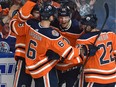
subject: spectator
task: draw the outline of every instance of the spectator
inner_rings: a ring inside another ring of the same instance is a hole
[[[96,0],[90,0],[89,4],[88,2],[87,4],[86,0],[75,0],[78,10],[81,16],[83,16],[93,13],[93,5],[95,4]]]
[[[19,10],[21,6],[23,6],[24,3],[22,3],[22,0],[13,0],[11,4],[9,13],[8,14],[8,15],[11,19],[12,17],[16,12],[17,11]]]
[[[4,17],[2,16],[7,16],[9,11],[10,6],[8,2],[1,2],[0,5],[0,18]]]
[[[38,3],[39,5],[43,5],[44,2],[45,6],[47,4],[54,6],[55,8],[59,8],[60,6],[60,4],[59,3],[52,0],[39,0]]]
[[[15,46],[16,38],[12,32],[11,31],[9,27],[9,21],[11,21],[6,19],[8,19],[6,15],[3,20],[1,21],[3,21],[2,25],[3,25],[2,29],[0,33],[0,52],[13,53],[15,52]]]

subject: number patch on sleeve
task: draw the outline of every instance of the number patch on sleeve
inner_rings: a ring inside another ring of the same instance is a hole
[[[58,44],[61,48],[62,47],[64,46],[64,43],[61,41],[59,41]]]

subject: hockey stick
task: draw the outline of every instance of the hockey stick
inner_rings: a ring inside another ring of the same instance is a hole
[[[109,16],[109,8],[107,3],[105,3],[104,6],[106,14],[106,16],[102,26],[99,33],[98,34],[98,35],[95,40],[93,44],[94,46],[96,44],[97,40],[99,37],[104,27]],[[89,59],[88,55],[85,61],[80,70],[80,74],[83,73],[84,68],[86,64]],[[77,79],[75,82],[74,87],[76,87],[77,86],[78,78]]]
[[[106,16],[102,26],[99,33],[98,34],[93,44],[94,47],[96,43],[104,27],[109,16],[109,8],[107,3],[104,4],[106,15]],[[83,65],[83,69],[85,65],[89,58],[90,57],[87,57]]]
[[[93,44],[94,46],[101,33],[104,27],[109,16],[109,8],[107,3],[104,4],[106,15],[106,16],[102,26],[99,33],[94,42]]]

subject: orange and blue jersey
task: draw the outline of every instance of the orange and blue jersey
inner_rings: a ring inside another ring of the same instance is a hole
[[[103,84],[107,84],[111,83],[116,82],[116,64],[114,56],[113,57],[112,52],[115,52],[116,50],[116,46],[115,46],[116,44],[115,33],[110,31],[104,30],[100,35],[100,36],[97,41],[95,45],[98,47],[98,50],[94,56],[89,57],[89,58],[84,68],[84,73],[86,82],[93,82]],[[91,33],[87,33],[83,35],[78,39],[77,40],[77,44],[85,45],[89,44],[93,44],[99,32],[89,32]]]
[[[27,1],[23,7],[19,9],[19,13],[18,11],[16,15],[14,15],[13,20],[17,20],[21,22],[27,22],[25,21],[29,19],[32,18],[32,15],[30,14],[33,7],[34,7],[35,3],[31,2],[32,1]],[[17,60],[17,57],[25,58],[25,42],[26,44],[25,39],[26,38],[25,35],[21,36],[16,35],[16,39],[17,37],[15,48],[16,48],[15,53],[15,60]],[[26,10],[28,6],[29,10]]]
[[[53,28],[56,30],[63,36],[64,36],[66,41],[72,46],[75,47],[77,38],[79,38],[84,32],[83,31],[79,29],[78,21],[75,19],[74,20],[70,20],[70,23],[68,28],[66,29],[62,29],[60,24],[59,23],[55,25],[57,26],[55,27],[59,27],[57,28]],[[63,62],[59,62],[56,66],[57,69],[65,71],[63,70],[67,70],[73,67],[73,66],[77,66],[77,64],[67,63],[69,64],[67,64]]]
[[[81,62],[81,58],[79,56],[80,50],[69,45],[67,43],[64,39],[65,38],[61,36],[58,32],[51,28],[44,28],[38,24],[38,21],[34,19],[31,19],[29,20],[25,23],[19,24],[21,23],[17,21],[13,21],[12,25],[13,29],[12,29],[16,34],[20,36],[25,35],[26,35],[26,60],[25,58],[27,66],[26,68],[29,70],[30,74],[34,77],[32,78],[38,78],[44,75],[48,72],[56,65],[59,60],[48,60],[46,56],[46,53],[48,49],[50,49],[54,51],[55,52],[59,53],[63,58],[67,58],[67,60],[72,60],[70,59],[75,58],[79,64]],[[20,27],[18,26],[21,25]],[[47,31],[49,32],[46,32]]]

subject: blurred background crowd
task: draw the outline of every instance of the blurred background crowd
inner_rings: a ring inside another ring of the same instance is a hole
[[[105,26],[104,29],[109,29],[115,32],[116,32],[116,17],[115,17],[116,15],[115,2],[116,4],[115,0],[52,0],[59,3],[63,1],[63,2],[68,1],[72,1],[77,4],[76,10],[77,8],[80,15],[81,16],[88,14],[88,11],[90,14],[90,10],[91,11],[96,14],[96,15],[98,19],[98,23],[97,28],[100,29],[102,25],[105,18],[104,2],[105,3],[107,2],[109,6],[109,14],[110,14]],[[1,30],[0,37],[0,52],[8,52],[8,50],[10,50],[9,53],[11,50],[11,53],[15,51],[15,43],[16,39],[15,37],[10,31],[8,24],[10,20],[9,18],[8,20],[8,16],[12,17],[13,14],[15,14],[15,10],[12,15],[11,12],[12,14],[12,10],[9,9],[11,9],[16,10],[20,8],[24,4],[26,0],[0,0],[0,32]],[[79,20],[79,17],[77,16],[78,18],[77,19]],[[74,17],[73,15],[72,17]],[[3,23],[4,22],[6,23]]]

